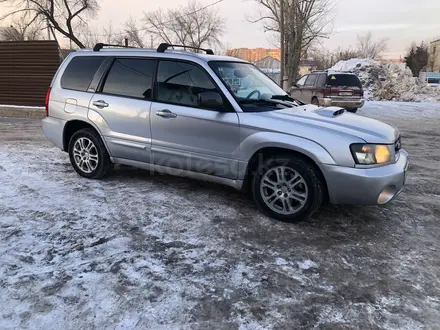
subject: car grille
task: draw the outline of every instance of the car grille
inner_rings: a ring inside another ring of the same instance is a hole
[[[401,145],[401,140],[400,135],[399,137],[395,142],[394,144],[395,150],[396,153],[400,151],[402,146]]]

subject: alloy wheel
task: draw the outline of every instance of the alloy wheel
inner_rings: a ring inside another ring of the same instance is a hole
[[[308,187],[303,177],[296,171],[294,169],[287,166],[277,166],[267,170],[262,177],[260,184],[260,190],[261,196],[265,204],[272,210],[280,214],[287,215],[292,215],[300,211],[305,205],[308,199]]]

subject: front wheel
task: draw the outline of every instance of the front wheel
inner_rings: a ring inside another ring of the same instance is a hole
[[[113,164],[111,163],[109,155],[98,133],[94,130],[90,128],[78,130],[71,138],[69,144],[69,157],[73,167],[78,174],[84,177],[94,179],[99,179],[105,176],[111,168]]]
[[[288,155],[286,156],[274,156],[267,159],[259,166],[253,177],[252,184],[252,190],[254,199],[259,208],[268,215],[279,220],[287,222],[294,222],[304,220],[310,217],[319,207],[323,201],[324,189],[318,173],[316,167],[303,158]]]

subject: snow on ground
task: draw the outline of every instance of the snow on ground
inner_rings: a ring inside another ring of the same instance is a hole
[[[440,91],[437,87],[432,87],[416,78],[414,78],[410,69],[403,63],[383,62],[365,59],[352,59],[345,61],[341,61],[335,64],[330,70],[350,71],[356,73],[360,79],[365,90],[365,96],[367,100],[411,101],[420,102],[440,102]]]
[[[381,119],[401,128],[403,145],[410,153],[411,164],[406,189],[394,203],[381,207],[325,205],[309,222],[293,225],[276,222],[260,214],[249,198],[227,187],[152,173],[127,167],[118,167],[106,180],[94,181],[81,178],[72,170],[66,154],[53,147],[42,137],[39,123],[31,120],[0,119],[0,329],[18,329],[283,329],[435,329],[440,323],[440,197],[439,104],[368,102],[359,114]]]
[[[0,108],[9,108],[26,109],[31,109],[42,110],[46,108],[42,106],[28,106],[12,105],[1,105],[0,103]]]

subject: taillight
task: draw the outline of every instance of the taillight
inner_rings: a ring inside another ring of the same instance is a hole
[[[329,97],[331,95],[332,91],[332,87],[328,85],[327,85],[324,90],[324,97]]]
[[[51,88],[49,88],[46,95],[45,105],[46,117],[50,116],[49,115],[49,99],[50,101]]]

